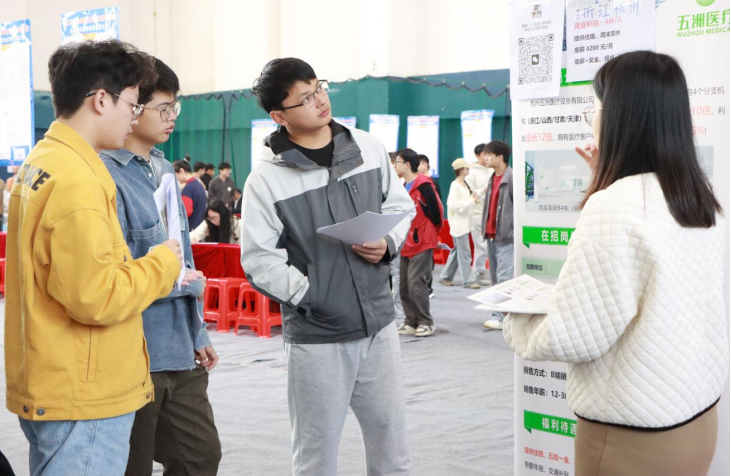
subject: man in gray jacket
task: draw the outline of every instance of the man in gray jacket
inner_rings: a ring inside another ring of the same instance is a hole
[[[345,221],[366,212],[393,214],[413,210],[413,204],[390,164],[385,145],[366,132],[345,127],[332,120],[326,80],[318,79],[310,65],[297,58],[282,58],[268,62],[253,89],[261,106],[281,128],[265,139],[261,160],[246,182],[242,208],[242,265],[251,286],[282,305],[285,347],[288,361],[288,398],[292,431],[293,475],[336,476],[339,441],[349,406],[353,410],[362,430],[369,475],[407,475],[410,463],[406,440],[405,404],[399,341],[394,320],[394,305],[389,286],[389,262],[398,252],[408,230],[410,219],[405,219],[380,242],[350,245],[317,233],[317,228]]]
[[[484,146],[487,153],[487,167],[494,168],[494,173],[487,185],[484,208],[482,218],[482,231],[487,241],[491,280],[494,285],[514,278],[514,236],[513,197],[513,169],[508,165],[511,154],[511,147],[507,143],[499,141],[493,141]],[[493,312],[492,317],[484,323],[484,327],[491,329],[502,329],[503,314],[499,312]]]

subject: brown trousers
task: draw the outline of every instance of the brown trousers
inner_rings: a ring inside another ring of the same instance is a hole
[[[155,372],[151,374],[155,390],[155,400],[136,412],[130,440],[130,453],[125,476],[148,476],[152,474],[153,460],[164,465],[164,476],[216,476],[221,458],[221,446],[214,420],[211,406],[207,396],[208,373],[205,368],[198,366],[194,370],[186,371]]]
[[[597,423],[578,418],[575,445],[576,476],[706,476],[715,453],[718,425],[718,418],[716,405],[704,414],[687,424],[671,430],[654,432],[636,430]]]

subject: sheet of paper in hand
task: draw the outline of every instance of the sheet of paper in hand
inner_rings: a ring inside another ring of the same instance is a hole
[[[544,283],[528,275],[522,275],[514,279],[504,282],[472,295],[468,298],[481,304],[476,308],[482,310],[531,314],[543,314],[547,313],[549,301],[554,285]]]
[[[358,244],[378,242],[382,239],[392,230],[405,218],[409,215],[410,211],[396,214],[377,214],[368,211],[356,217],[341,223],[324,227],[318,228],[316,232],[334,238],[349,244]]]

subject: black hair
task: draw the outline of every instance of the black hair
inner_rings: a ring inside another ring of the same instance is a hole
[[[153,83],[140,87],[138,104],[146,104],[151,101],[152,97],[155,92],[170,93],[174,97],[178,95],[180,88],[179,81],[177,76],[172,69],[159,59],[154,58],[154,65],[157,76],[157,80]],[[185,158],[189,161],[190,155],[186,153]]]
[[[230,243],[231,225],[231,213],[227,206],[220,200],[214,200],[208,204],[205,218],[209,232],[205,242],[225,243]],[[220,217],[220,225],[215,225],[208,219],[208,210],[219,213]]]
[[[487,144],[483,143],[482,144],[478,144],[474,149],[474,154],[475,156],[479,156],[481,154],[486,151]]]
[[[130,44],[116,40],[74,42],[60,47],[51,55],[48,64],[48,72],[56,118],[67,118],[73,116],[81,107],[87,93],[102,89],[109,93],[115,105],[118,99],[114,94],[119,94],[125,89],[136,86],[145,87],[150,83],[154,83],[157,79],[152,58]]]
[[[232,168],[230,164],[226,162],[220,162],[218,166],[219,171],[222,170],[226,169],[230,169]]]
[[[282,103],[287,98],[292,87],[298,82],[310,82],[317,77],[312,67],[304,61],[298,58],[279,58],[273,60],[266,64],[261,74],[255,82],[251,92],[256,95],[259,105],[268,113],[274,110],[278,110],[283,107]]]
[[[621,178],[646,173],[656,173],[671,214],[680,226],[692,228],[708,228],[715,225],[715,212],[722,213],[722,209],[712,190],[710,183],[700,167],[693,138],[689,96],[685,76],[678,62],[670,56],[649,51],[636,51],[618,56],[603,65],[597,73],[593,82],[593,88],[597,98],[602,102],[597,162],[583,206],[592,194],[605,189]]]
[[[213,164],[209,163],[205,165],[205,169],[206,171],[211,170],[215,170],[215,166]]]
[[[418,169],[421,159],[418,153],[413,150],[409,148],[404,148],[397,151],[397,156],[402,158],[404,161],[410,165],[410,168],[413,173],[417,173]]]
[[[242,190],[238,188],[236,188],[235,187],[234,192],[239,192],[237,193],[242,194]]]
[[[501,141],[491,141],[490,143],[486,144],[484,150],[485,152],[494,154],[496,156],[502,156],[505,164],[509,164],[509,160],[511,155],[512,150],[509,144]]]
[[[205,170],[206,166],[206,164],[202,162],[199,161],[194,163],[193,168],[194,171],[197,172],[201,170]]]
[[[428,166],[430,163],[429,159],[426,155],[420,154],[419,153],[420,162],[426,162]]]
[[[392,163],[395,161],[398,155],[398,152],[390,152],[388,153],[391,163]]]
[[[177,174],[181,169],[188,173],[192,173],[192,168],[191,170],[190,164],[183,160],[179,160],[172,163],[174,170]]]

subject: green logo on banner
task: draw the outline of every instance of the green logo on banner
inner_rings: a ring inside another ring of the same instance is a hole
[[[530,433],[534,430],[540,431],[568,437],[575,438],[577,421],[559,417],[531,412],[524,409],[524,428]]]
[[[572,235],[575,229],[571,228],[530,227],[523,227],[523,237],[522,241],[525,246],[529,248],[531,244],[536,244],[562,246],[567,246]]]
[[[699,5],[703,7],[705,7],[709,6],[715,2],[715,0],[696,0]]]

